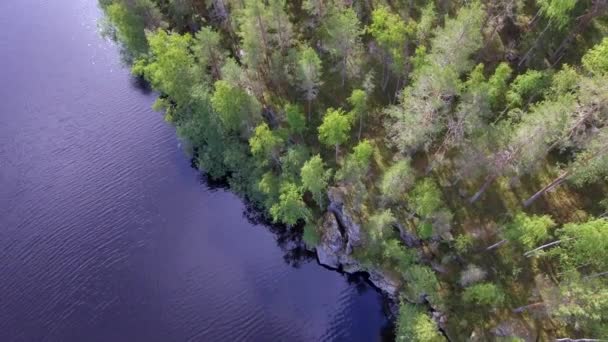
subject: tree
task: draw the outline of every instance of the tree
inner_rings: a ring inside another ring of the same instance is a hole
[[[165,94],[179,106],[187,105],[190,102],[192,89],[196,82],[198,81],[194,58],[190,51],[192,43],[192,38],[190,34],[167,33],[166,31],[160,29],[154,32],[149,33],[147,37],[150,47],[149,57],[145,59],[140,59],[133,67],[133,73],[145,76],[146,79],[150,81],[154,88]]]
[[[506,95],[507,101],[511,108],[517,107],[521,107],[535,100],[549,84],[549,79],[545,73],[535,70],[529,70],[525,73],[517,76],[510,86],[510,87]]]
[[[385,112],[391,119],[386,123],[390,140],[403,152],[411,152],[423,147],[427,148],[432,144],[434,139],[445,127],[448,115],[452,108],[452,104],[459,94],[461,86],[459,80],[459,75],[471,69],[472,65],[470,56],[482,46],[481,28],[484,16],[484,12],[478,3],[460,9],[456,17],[447,19],[445,26],[438,31],[431,43],[431,54],[423,54],[422,62],[414,63],[420,66],[414,70],[413,83],[402,92],[400,105],[388,107]],[[435,71],[442,70],[441,74]]]
[[[268,31],[270,25],[268,15],[269,11],[265,2],[261,2],[256,0],[243,0],[244,6],[237,17],[239,25],[238,34],[241,39],[241,44],[243,51],[243,55],[242,59],[247,66],[253,70],[265,74],[271,69],[270,60],[271,43]]]
[[[298,187],[292,183],[286,183],[281,185],[279,198],[279,202],[274,204],[270,209],[270,213],[275,222],[283,222],[289,226],[293,226],[301,220],[306,221],[310,218],[311,214],[310,211],[302,199],[302,195]]]
[[[400,200],[405,198],[405,195],[409,189],[414,183],[414,170],[412,170],[409,158],[397,162],[393,165],[384,173],[380,186],[380,191],[385,199],[392,202],[397,202]]]
[[[491,105],[494,110],[504,107],[505,95],[508,88],[508,81],[511,76],[512,71],[508,64],[502,61],[498,66],[493,74],[488,81],[488,90],[489,100]]]
[[[432,52],[429,58],[434,65],[439,68],[452,68],[456,73],[460,74],[471,69],[472,65],[470,58],[471,54],[481,48],[483,39],[481,31],[485,16],[485,12],[478,2],[473,2],[472,4],[461,8],[455,18],[447,18],[444,27],[437,32],[431,42]]]
[[[315,51],[311,47],[304,45],[299,49],[298,56],[298,67],[296,76],[298,81],[298,88],[304,93],[304,97],[307,102],[308,107],[307,109],[309,121],[310,120],[312,101],[318,96],[318,89],[321,84],[322,68],[321,61]]]
[[[588,72],[593,74],[600,75],[608,73],[608,38],[604,38],[600,44],[598,44],[587,52],[582,59],[582,63],[585,68]]]
[[[369,140],[362,140],[353,148],[353,152],[347,156],[345,161],[340,169],[336,174],[336,178],[342,181],[353,183],[359,182],[363,178],[365,177],[370,169],[371,159],[374,152],[374,149]]]
[[[229,131],[238,132],[246,125],[247,130],[252,128],[259,119],[260,106],[256,99],[252,97],[242,89],[232,86],[222,79],[215,82],[215,90],[212,96],[211,101],[213,108],[218,114],[223,126]]]
[[[433,237],[443,237],[450,231],[453,214],[445,206],[440,189],[432,178],[426,178],[416,183],[408,197],[408,206],[413,213],[419,217],[420,221],[417,225],[417,232],[419,237],[425,239]]]
[[[471,304],[475,304],[485,306],[496,307],[501,305],[505,301],[505,296],[502,290],[495,285],[491,283],[480,283],[467,288],[465,290],[462,297],[464,302]]]
[[[524,213],[517,213],[513,220],[507,227],[505,234],[508,239],[516,242],[522,245],[526,248],[531,248],[546,239],[549,235],[549,229],[555,226],[555,223],[550,216],[546,215],[541,216],[533,215],[528,215]]]
[[[584,265],[586,265],[592,269],[602,272],[608,270],[608,220],[604,219],[592,219],[583,223],[568,223],[558,230],[558,234],[561,242],[555,253],[559,256],[563,266],[575,268]]]
[[[399,308],[399,318],[397,322],[397,331],[395,337],[396,341],[413,342],[440,342],[445,340],[438,331],[436,326],[432,319],[422,310],[415,306],[402,301]]]
[[[312,194],[314,199],[322,209],[325,201],[325,194],[331,174],[331,170],[326,170],[324,163],[319,154],[314,156],[303,165],[301,171],[302,184],[304,189],[308,190]]]
[[[288,103],[284,108],[287,122],[292,133],[299,135],[303,134],[306,128],[306,120],[300,106]]]
[[[262,160],[262,164],[266,163],[268,159],[272,159],[279,166],[280,162],[278,158],[280,149],[283,144],[283,140],[272,131],[266,123],[262,123],[256,127],[254,134],[249,140],[249,144],[251,149],[252,154]]]
[[[221,41],[220,34],[216,31],[209,27],[204,27],[196,33],[194,43],[194,52],[203,71],[210,67],[212,76],[216,80],[221,78],[221,69],[226,57],[226,53],[221,45]]]
[[[323,23],[324,38],[323,42],[330,54],[337,62],[341,71],[342,83],[344,87],[347,74],[354,75],[359,71],[360,55],[362,50],[361,43],[361,36],[363,32],[356,14],[352,8],[341,8],[336,6],[331,8]]]
[[[329,108],[327,111],[323,119],[323,123],[318,127],[319,136],[319,140],[326,145],[335,147],[335,151],[336,163],[338,160],[339,146],[347,141],[351,127],[351,118],[341,109],[337,109]]]
[[[416,214],[422,217],[428,217],[439,210],[443,205],[441,198],[441,194],[440,190],[434,181],[430,178],[425,178],[417,183],[409,196],[409,205]]]
[[[507,130],[505,134],[508,138],[502,143],[506,144],[499,147],[488,159],[486,167],[489,173],[479,190],[468,201],[473,204],[497,178],[506,173],[521,175],[526,174],[535,169],[538,164],[564,135],[567,127],[569,114],[574,110],[575,103],[572,96],[564,96],[554,101],[546,100],[532,107],[532,111],[526,114],[514,128],[507,123],[501,126]]]
[[[408,27],[398,14],[391,12],[386,6],[382,6],[375,9],[372,13],[372,23],[367,29],[384,51],[383,63],[382,88],[384,90],[388,82],[387,69],[388,64],[397,73],[404,72],[406,61],[406,49],[408,37],[413,34],[413,27]]]
[[[561,27],[565,26],[568,22],[570,18],[569,14],[573,9],[578,1],[574,0],[536,0],[542,14],[556,24],[556,26]]]
[[[154,29],[160,26],[160,19],[161,15],[158,9],[154,3],[148,0],[140,0],[135,2],[127,1],[117,1],[99,2],[106,13],[106,20],[113,26],[113,32],[109,32],[126,48],[123,51],[127,56],[129,60],[136,59],[145,54],[148,50],[148,44],[145,32],[146,29]]]
[[[355,115],[352,116],[359,119],[359,125],[358,138],[360,141],[361,137],[363,124],[363,120],[368,110],[367,103],[368,97],[367,93],[363,90],[359,89],[352,90],[351,96],[347,100],[352,107],[351,113]]]

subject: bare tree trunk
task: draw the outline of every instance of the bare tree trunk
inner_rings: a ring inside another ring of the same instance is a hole
[[[521,313],[527,310],[527,309],[539,307],[544,305],[544,302],[536,302],[538,303],[534,303],[519,307],[512,310],[513,313]]]
[[[594,0],[592,6],[586,13],[581,16],[577,18],[578,24],[575,29],[570,31],[570,32],[566,37],[560,44],[550,58],[555,65],[561,58],[570,44],[580,32],[584,31],[591,22],[595,18],[604,14],[608,8],[608,0]]]
[[[566,179],[569,174],[569,172],[564,172],[550,183],[546,186],[537,192],[529,198],[523,202],[523,207],[527,207],[532,204],[535,200],[542,196],[546,192],[551,190],[563,183]]]
[[[311,119],[311,102],[312,102],[310,98],[308,98],[307,101],[308,109],[307,107],[307,112],[308,122],[310,125]]]
[[[474,204],[472,203],[476,202],[479,198],[487,189],[494,181],[497,177],[497,176],[493,174],[486,177],[486,180],[479,190],[469,199],[469,203]]]
[[[598,273],[591,275],[586,276],[582,279],[591,279],[603,276],[608,275],[608,272],[601,272],[603,273]]]
[[[534,249],[524,253],[524,256],[528,257],[535,253],[536,252],[549,247],[559,244],[564,241],[571,240],[571,238],[569,238],[569,239],[553,241],[553,242],[540,246]]]
[[[507,238],[502,240],[486,248],[486,251],[490,251],[499,247],[508,242]]]
[[[335,146],[335,154],[336,164],[338,163],[339,147],[339,146],[337,143]]]
[[[538,44],[540,40],[544,35],[545,32],[549,29],[551,25],[551,21],[549,21],[547,25],[539,35],[532,45],[518,64],[518,68],[521,67],[524,62],[526,62],[529,57],[529,56],[536,47]]]

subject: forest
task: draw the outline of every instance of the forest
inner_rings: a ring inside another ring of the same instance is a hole
[[[304,242],[313,249],[322,239],[320,220],[328,207],[328,191],[338,186],[345,191],[364,233],[353,253],[368,269],[380,269],[399,281],[399,313],[394,334],[397,341],[567,341],[608,339],[608,0],[98,0],[106,15],[100,26],[104,34],[116,40],[133,74],[148,81],[160,96],[153,106],[173,125],[199,169],[216,179],[222,179],[273,221],[302,232]],[[414,248],[403,242],[401,229],[418,241]],[[433,312],[443,313],[440,321]]]

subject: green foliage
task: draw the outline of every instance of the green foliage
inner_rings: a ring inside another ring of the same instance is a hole
[[[558,232],[561,242],[560,246],[557,250],[557,253],[560,257],[563,265],[569,267],[578,267],[584,265],[588,265],[598,271],[605,271],[608,266],[608,220],[604,219],[593,219],[583,223],[569,223],[563,226]]]
[[[369,140],[362,140],[353,148],[353,152],[348,155],[343,165],[337,173],[336,178],[343,181],[352,182],[360,181],[368,172],[370,168],[370,164],[374,149]]]
[[[538,97],[549,84],[550,79],[548,78],[547,74],[537,70],[529,70],[525,73],[517,76],[510,86],[510,87],[506,95],[507,102],[511,108],[521,107],[527,104],[526,101],[538,100]]]
[[[242,89],[233,86],[224,80],[220,80],[215,82],[215,90],[212,96],[211,101],[213,108],[219,115],[220,120],[226,130],[239,132],[245,127],[252,127],[259,119],[260,106],[256,99]]]
[[[270,209],[270,213],[275,222],[282,222],[290,226],[293,226],[301,220],[306,221],[310,219],[311,215],[310,211],[302,199],[302,195],[299,188],[294,183],[284,183],[280,188],[279,202],[274,204]]]
[[[325,203],[325,194],[331,174],[331,170],[326,170],[324,163],[320,156],[321,155],[315,155],[302,166],[301,173],[302,182],[304,189],[310,191],[318,205],[322,208]]]
[[[300,106],[292,104],[285,104],[285,113],[287,122],[289,126],[290,131],[294,134],[301,134],[305,131],[306,127],[306,119],[304,115]]]
[[[419,43],[425,44],[432,34],[432,29],[436,23],[437,19],[437,13],[433,2],[429,2],[422,10],[419,21],[416,26],[416,37]],[[424,44],[419,46],[424,47]]]
[[[403,90],[400,101],[400,105],[388,107],[384,111],[393,119],[387,125],[391,140],[396,147],[405,152],[416,150],[423,146],[427,148],[444,128],[447,123],[445,119],[451,107],[451,99],[459,95],[460,86],[459,75],[470,70],[473,64],[469,57],[482,46],[481,24],[485,15],[480,5],[476,3],[460,9],[456,17],[447,19],[445,25],[437,34],[431,42],[431,53],[427,54],[425,48],[417,49],[413,62],[415,67],[412,85]],[[442,73],[436,73],[440,68]]]
[[[488,88],[489,100],[492,108],[497,109],[504,107],[505,96],[508,86],[508,81],[512,74],[512,70],[507,63],[503,62],[499,64],[494,73],[488,80]]]
[[[192,89],[196,82],[198,81],[194,58],[190,51],[192,43],[192,38],[190,34],[167,33],[166,31],[160,29],[147,35],[148,42],[150,46],[150,50],[149,57],[145,60],[138,61],[133,68],[133,73],[142,75],[151,82],[154,88],[165,94],[179,105],[185,105],[190,101]]]
[[[321,79],[322,73],[322,64],[320,59],[314,49],[307,45],[303,45],[298,52],[298,67],[296,75],[298,83],[297,86],[303,93],[305,98],[309,103],[317,97],[319,87],[322,83]]]
[[[335,6],[330,9],[328,14],[324,19],[322,29],[324,34],[323,42],[330,54],[339,66],[342,77],[342,83],[344,84],[347,74],[351,76],[358,74],[360,65],[361,43],[361,36],[364,30],[360,26],[359,21],[355,12],[352,8],[342,8]]]
[[[469,5],[461,8],[458,12],[456,18],[447,18],[444,27],[438,30],[431,42],[431,54],[430,59],[433,64],[440,68],[450,68],[459,74],[468,71],[473,66],[470,57],[477,50],[482,47],[482,35],[481,30],[485,16],[485,12],[482,7],[478,2],[474,2]]]
[[[430,317],[420,308],[402,301],[399,310],[399,319],[397,322],[397,329],[395,341],[414,342],[438,342],[445,341],[445,339],[439,332],[436,325]]]
[[[490,283],[480,283],[467,288],[465,290],[462,297],[464,301],[471,304],[475,304],[484,306],[497,307],[501,305],[505,301],[505,296],[502,290],[495,285]]]
[[[469,250],[473,245],[474,241],[472,236],[465,234],[461,234],[456,237],[456,238],[454,242],[454,246],[456,250],[459,254],[464,254],[468,252]]]
[[[336,160],[339,146],[347,141],[351,127],[351,119],[343,110],[330,108],[327,111],[323,119],[323,123],[318,127],[319,137],[319,141],[328,146],[335,146],[336,150]]]
[[[540,8],[542,14],[554,22],[558,27],[562,27],[566,25],[570,19],[568,14],[573,10],[578,0],[536,0],[536,1]]]
[[[405,195],[414,182],[414,172],[411,167],[409,158],[397,162],[393,165],[384,173],[380,186],[380,190],[385,199],[394,202],[405,199]]]
[[[553,76],[549,93],[552,99],[556,99],[567,94],[572,94],[578,88],[578,84],[580,77],[576,70],[570,66],[566,64],[562,65],[562,69]]]
[[[407,26],[398,14],[393,13],[386,7],[377,7],[372,13],[372,24],[366,29],[384,50],[388,53],[392,60],[391,66],[398,72],[402,71],[405,64],[405,46],[408,36],[413,35],[413,28]]]
[[[310,152],[309,148],[305,145],[291,145],[287,150],[280,158],[281,165],[282,171],[281,176],[286,179],[296,183],[300,183],[300,173],[301,169],[304,164],[310,157]]]
[[[608,241],[604,219],[582,220],[604,212],[596,199],[606,197],[603,182],[608,176],[608,42],[605,17],[593,1],[451,1],[225,0],[99,0],[106,14],[105,29],[134,60],[133,73],[144,77],[160,95],[153,107],[174,125],[186,151],[194,158],[197,166],[212,177],[226,179],[231,188],[256,207],[267,211],[274,220],[291,226],[305,222],[303,241],[311,247],[323,242],[313,219],[325,209],[327,188],[337,185],[343,191],[344,208],[362,228],[361,241],[352,240],[353,256],[371,270],[378,270],[399,282],[399,295],[450,313],[446,331],[460,340],[478,333],[482,340],[497,323],[521,318],[510,310],[497,310],[508,298],[511,305],[541,298],[551,320],[536,315],[538,336],[552,336],[558,331],[576,336],[606,337],[606,278]],[[411,341],[443,340],[432,320],[418,308],[403,303],[396,339]],[[533,186],[560,169],[565,173],[550,188],[557,190],[529,215],[517,211],[522,188]],[[321,145],[336,148],[334,179]],[[478,251],[502,234],[510,243],[482,253]],[[474,184],[483,185],[472,199],[485,199],[470,206],[464,199]],[[543,259],[522,257],[520,252],[542,246]],[[496,222],[515,211],[514,219],[505,226]],[[453,295],[463,288],[464,305]],[[527,49],[539,58],[529,64]],[[557,189],[562,180],[574,186]],[[349,152],[339,161],[339,148]],[[452,241],[451,227],[459,233]],[[358,134],[350,131],[358,123]],[[426,175],[416,182],[415,174]]]
[[[221,73],[220,71],[226,58],[226,53],[221,45],[221,38],[219,33],[210,27],[204,27],[196,33],[193,49],[197,58],[198,62],[202,69],[210,68],[212,73],[215,78],[221,78]]]
[[[417,183],[409,195],[409,205],[416,214],[424,217],[428,217],[439,210],[443,204],[440,189],[432,178],[426,178]]]
[[[376,213],[370,217],[364,227],[372,240],[377,241],[381,241],[385,239],[390,233],[393,225],[396,221],[395,217],[390,210],[385,210],[380,212]]]
[[[104,6],[107,19],[115,29],[116,38],[125,46],[126,52],[136,58],[144,54],[148,51],[148,42],[146,38],[145,32],[147,21],[157,20],[160,15],[157,8],[152,2],[145,0],[141,0],[133,2],[114,1]]]
[[[549,234],[549,230],[555,226],[555,223],[550,216],[546,215],[541,216],[533,215],[528,215],[524,213],[517,213],[512,222],[506,227],[505,235],[509,240],[514,241],[529,249],[534,247],[539,243],[548,238]]]
[[[598,279],[581,279],[578,275],[566,280],[560,284],[558,301],[549,303],[553,306],[551,312],[553,317],[565,324],[582,328],[588,331],[594,336],[600,337],[605,335],[608,322],[608,289],[605,282]]]
[[[253,155],[260,158],[265,163],[269,159],[278,159],[278,151],[283,144],[283,140],[272,131],[266,123],[262,123],[256,127],[255,132],[249,140],[249,144]]]
[[[416,264],[409,267],[405,272],[405,278],[407,286],[406,292],[412,302],[423,303],[425,298],[435,305],[439,304],[440,300],[438,296],[439,284],[437,277],[433,271],[428,267]]]
[[[582,63],[585,69],[590,73],[599,75],[603,75],[608,73],[608,38],[604,38],[601,43],[598,44],[591,49],[584,55],[582,59]]]

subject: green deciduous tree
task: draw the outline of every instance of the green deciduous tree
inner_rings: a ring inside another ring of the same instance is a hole
[[[303,165],[301,170],[302,186],[312,194],[314,199],[321,208],[323,208],[325,201],[325,195],[330,177],[331,177],[331,170],[327,170],[323,161],[318,154],[314,156]]]
[[[505,233],[506,236],[509,240],[514,241],[522,245],[526,248],[531,248],[537,245],[548,237],[550,229],[555,226],[555,222],[547,215],[540,216],[534,215],[528,215],[524,213],[517,213],[513,220],[507,227]]]
[[[406,49],[408,37],[412,35],[415,29],[411,26],[409,27],[398,14],[391,12],[389,8],[383,6],[375,9],[372,13],[372,22],[367,30],[374,38],[378,43],[384,52],[383,62],[384,70],[381,81],[384,90],[388,81],[386,66],[390,66],[396,73],[401,73],[404,71],[406,62]]]
[[[278,165],[280,165],[279,156],[280,149],[283,144],[282,138],[272,131],[266,123],[262,123],[256,127],[253,136],[249,139],[249,143],[252,154],[260,159],[263,165],[270,159],[274,161]]]
[[[214,109],[219,115],[220,120],[227,131],[240,132],[244,127],[248,130],[252,128],[259,119],[259,115],[261,108],[257,100],[242,89],[233,86],[224,80],[220,80],[215,83],[215,90],[212,96],[211,101]]]
[[[338,160],[339,146],[348,140],[349,134],[351,128],[352,122],[351,118],[341,109],[337,109],[329,108],[327,111],[323,119],[323,123],[318,127],[319,136],[319,140],[326,145],[335,147],[335,151],[336,163]]]
[[[462,297],[465,302],[478,305],[495,307],[500,306],[504,302],[505,298],[504,292],[500,288],[495,285],[491,283],[480,283],[467,288],[465,290]]]
[[[445,339],[439,332],[436,325],[430,317],[420,308],[402,301],[399,310],[400,314],[397,322],[396,341],[411,342],[438,342],[445,341]]]
[[[494,73],[488,80],[488,90],[489,100],[491,105],[494,110],[500,109],[504,107],[505,98],[505,94],[508,88],[508,81],[511,76],[512,70],[507,63],[503,62],[499,64]]]
[[[299,187],[292,183],[286,183],[281,185],[280,189],[279,202],[274,204],[270,209],[270,212],[275,222],[282,222],[290,226],[297,224],[299,220],[307,221],[311,215],[310,211],[304,202]]]
[[[198,80],[194,57],[190,52],[192,44],[192,38],[190,34],[167,33],[166,31],[160,29],[151,33],[147,36],[150,47],[149,57],[138,61],[133,68],[133,72],[144,76],[150,81],[155,88],[165,94],[179,106],[183,106],[188,104],[191,98],[191,92],[193,87]]]
[[[547,74],[536,70],[529,70],[525,73],[517,76],[510,86],[506,96],[507,102],[511,108],[524,106],[528,103],[538,99],[537,97],[542,94],[544,89],[549,86],[550,79]]]
[[[604,38],[601,43],[598,44],[590,50],[584,55],[582,59],[582,63],[586,70],[590,73],[600,75],[608,73],[608,38]]]

